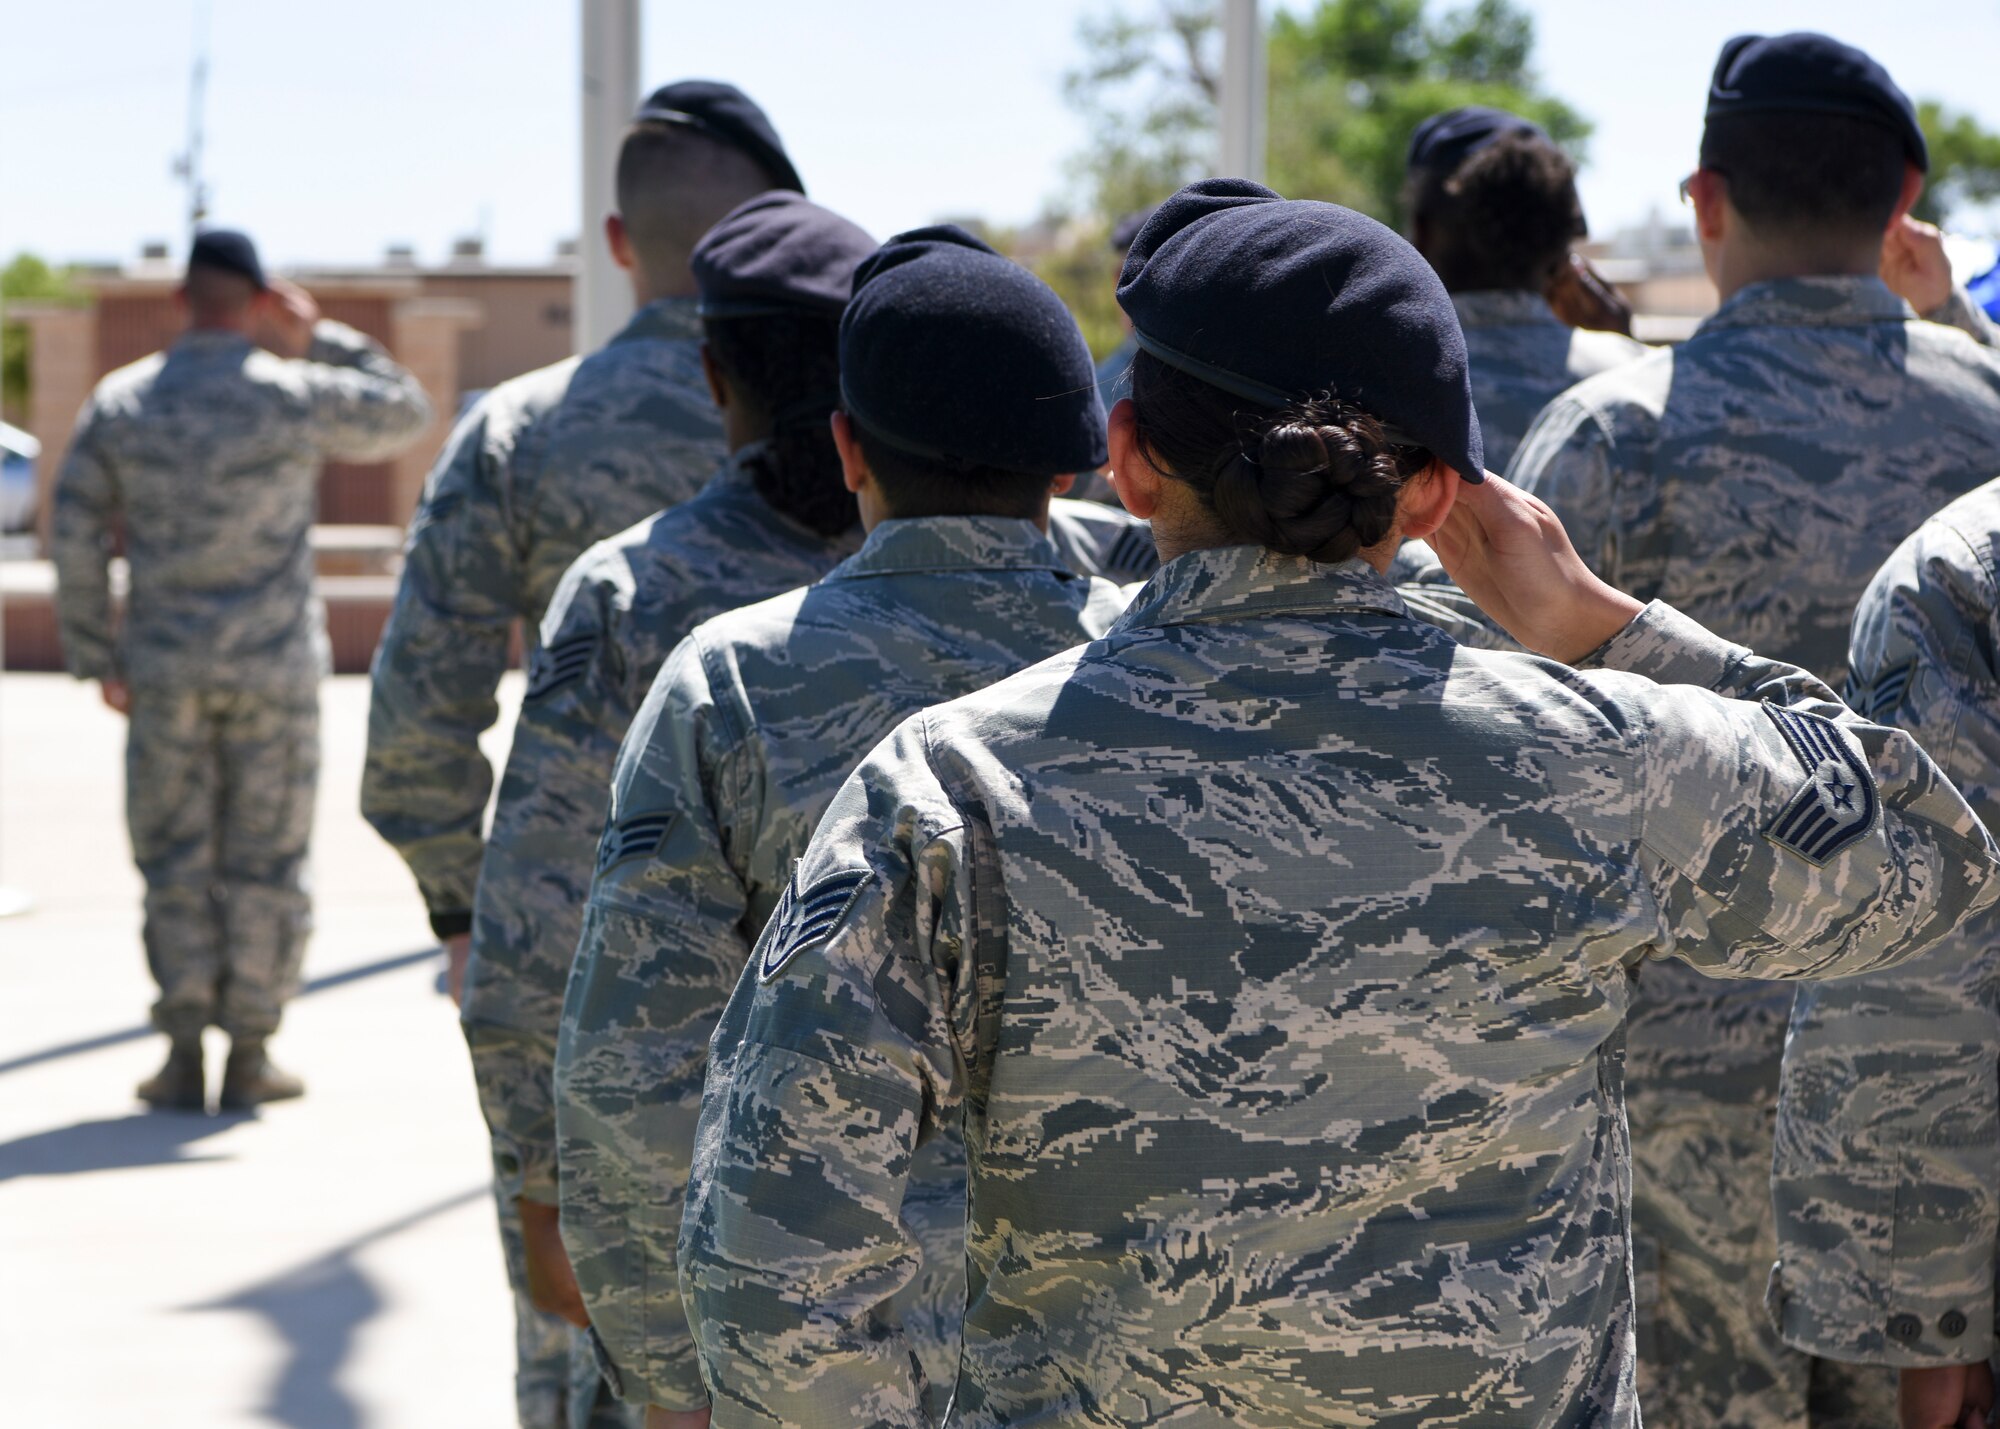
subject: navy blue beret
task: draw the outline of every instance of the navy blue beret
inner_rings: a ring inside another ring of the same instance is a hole
[[[1532,121],[1500,109],[1477,105],[1457,107],[1426,119],[1412,135],[1405,166],[1410,169],[1429,169],[1447,175],[1455,172],[1466,159],[1503,137],[1517,134],[1547,139],[1546,131]]]
[[[1330,203],[1290,200],[1245,179],[1209,179],[1188,186],[1166,202],[1137,236],[1116,292],[1140,347],[1164,363],[1267,410],[1330,392],[1381,419],[1397,441],[1425,448],[1471,482],[1483,480],[1483,443],[1469,388],[1465,342],[1455,309],[1434,270],[1404,239],[1373,219]]]
[[[925,458],[1049,477],[1097,468],[1107,459],[1106,423],[1088,347],[1067,307],[1047,284],[961,228],[945,224],[899,234],[861,264],[840,332],[842,404],[861,428],[894,448]]]
[[[1705,120],[1736,114],[1791,112],[1838,114],[1875,122],[1897,134],[1909,160],[1921,170],[1929,170],[1928,148],[1912,102],[1881,65],[1862,51],[1819,33],[1797,32],[1775,36],[1742,35],[1723,45],[1712,77]]]
[[[838,318],[848,302],[855,268],[876,249],[875,240],[857,225],[792,191],[771,191],[744,202],[719,221],[697,244],[690,262],[699,295],[699,314],[705,318],[733,318],[802,313]]]
[[[248,278],[260,289],[268,286],[254,242],[243,232],[229,229],[207,229],[197,233],[193,239],[188,261],[188,268],[202,267],[230,272]]]
[[[634,116],[635,122],[659,122],[685,125],[703,131],[751,156],[764,168],[774,187],[804,193],[804,187],[766,113],[735,86],[716,81],[686,80],[663,86],[649,95]]]

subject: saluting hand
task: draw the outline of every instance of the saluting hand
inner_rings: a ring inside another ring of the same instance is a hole
[[[1633,313],[1630,303],[1605,279],[1583,255],[1572,251],[1545,288],[1545,299],[1562,322],[1575,328],[1631,334]]]
[[[263,346],[281,357],[302,358],[310,349],[314,328],[321,316],[317,303],[306,290],[282,278],[273,276],[269,281],[257,341]]]
[[[1950,298],[1953,288],[1952,272],[1941,229],[1906,215],[1888,229],[1883,244],[1880,273],[1883,282],[1920,314],[1935,311]]]
[[[1455,503],[1441,526],[1426,538],[1450,576],[1489,615],[1526,649],[1569,663],[1592,652],[1625,627],[1644,606],[1598,578],[1577,555],[1559,519],[1544,502],[1489,472],[1482,484],[1459,483]]]

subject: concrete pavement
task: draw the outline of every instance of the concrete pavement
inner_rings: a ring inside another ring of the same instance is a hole
[[[307,991],[294,1005],[273,1050],[309,1083],[308,1098],[245,1118],[146,1114],[130,1091],[159,1062],[164,1046],[145,1026],[151,991],[138,938],[140,889],[121,820],[123,721],[97,703],[94,689],[55,675],[0,675],[0,881],[32,892],[36,910],[0,924],[0,1423],[60,1429],[140,1424],[159,1429],[283,1424],[301,1429],[502,1429],[511,1423],[511,1318],[493,1230],[483,1132],[453,1011],[437,989],[440,964],[407,871],[355,812],[368,690],[362,677],[338,677],[325,688],[324,765],[314,859],[318,928],[306,962]]]

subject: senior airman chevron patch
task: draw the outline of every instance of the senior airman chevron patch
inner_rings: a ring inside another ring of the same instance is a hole
[[[1866,835],[1873,824],[1877,809],[1877,794],[1873,775],[1832,720],[1767,703],[1764,708],[1807,773],[1807,784],[1784,806],[1764,831],[1766,837],[1818,866]]]
[[[524,699],[538,699],[580,677],[588,668],[598,640],[597,632],[587,632],[567,637],[548,646],[537,649],[532,660]]]
[[[786,890],[766,932],[759,961],[760,982],[770,982],[797,953],[826,939],[836,929],[854,898],[870,877],[868,870],[843,870],[823,877],[802,891],[798,888],[796,871]]]

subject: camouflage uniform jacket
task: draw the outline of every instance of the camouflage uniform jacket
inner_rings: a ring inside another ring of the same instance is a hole
[[[755,447],[739,450],[692,500],[593,546],[574,563],[549,604],[504,773],[479,879],[462,1014],[478,1052],[479,1033],[492,1029],[519,1033],[540,1044],[509,1077],[499,1106],[488,1105],[502,1180],[514,1194],[553,1204],[557,1199],[551,1067],[565,984],[577,942],[618,749],[661,664],[691,628],[712,616],[816,580],[860,545],[860,530],[824,537],[781,515],[764,501],[744,460]]]
[[[497,719],[496,689],[507,666],[513,622],[535,631],[562,575],[586,547],[694,494],[724,455],[720,423],[699,364],[700,330],[693,300],[671,299],[646,305],[603,349],[505,382],[485,395],[457,426],[429,478],[410,533],[396,601],[375,658],[361,811],[411,866],[439,936],[467,929],[481,860],[481,823],[493,780],[477,736]]]
[[[1555,508],[1579,553],[1604,579],[1640,598],[1664,600],[1719,634],[1810,670],[1835,689],[1844,683],[1848,625],[1859,593],[1897,542],[1938,509],[2000,470],[2000,358],[1950,327],[1922,320],[1875,278],[1816,278],[1754,284],[1733,295],[1686,343],[1580,384],[1550,405],[1523,443],[1509,476]],[[1790,988],[1717,985],[1674,965],[1647,967],[1630,1035],[1630,1074],[1650,1117],[1722,1103],[1768,1114],[1775,1103]]]
[[[660,674],[619,758],[611,810],[564,1014],[561,1054],[564,1213],[567,1222],[583,1194],[585,1224],[613,1224],[653,1213],[662,1218],[659,1273],[649,1278],[646,1346],[611,1345],[663,1403],[696,1408],[706,1400],[674,1282],[673,1253],[712,1027],[827,803],[870,746],[912,711],[985,687],[1035,661],[1102,635],[1126,602],[1114,584],[1073,574],[1058,547],[1028,522],[991,517],[885,521],[860,551],[817,584],[711,620],[683,641]],[[919,1341],[952,1347],[963,1296],[963,1156],[941,1141],[924,1155],[910,1213],[940,1241],[931,1282],[909,1313],[939,1320]],[[633,1164],[649,1207],[604,1205],[602,1185],[582,1186],[579,1168],[609,1155]],[[613,1290],[587,1253],[576,1264],[587,1298],[599,1303]]]
[[[1471,387],[1490,470],[1504,471],[1519,443],[1544,406],[1577,382],[1649,355],[1654,349],[1620,333],[1572,328],[1562,322],[1538,292],[1508,290],[1457,291],[1451,295],[1466,340]]]
[[[1770,1298],[1787,1341],[1830,1359],[1908,1365],[1982,1361],[1995,1353],[1994,1284],[2000,1249],[2000,921],[1991,913],[1963,922],[1935,952],[1894,972],[1801,989],[1786,1047],[1774,1181],[1780,1252]],[[2000,482],[1953,502],[1900,546],[1861,599],[1850,652],[1856,707],[1906,729],[1931,751],[1989,828],[2000,829]]]
[[[58,618],[67,667],[79,677],[185,689],[285,691],[312,684],[328,668],[324,612],[313,591],[312,533],[322,459],[379,460],[406,446],[430,419],[430,406],[416,380],[370,339],[343,324],[321,321],[304,360],[284,359],[229,331],[190,330],[169,348],[107,375],[84,408],[55,486],[52,552],[59,580]],[[114,636],[108,562],[114,530],[121,518],[130,580],[124,627]]]
[[[1634,1425],[1627,1151],[1616,1049],[1633,961],[1670,953],[1719,976],[1819,976],[1865,971],[1918,953],[1995,895],[1993,842],[1911,738],[1859,720],[1810,676],[1721,641],[1666,606],[1652,605],[1579,671],[1526,656],[1467,650],[1409,615],[1392,588],[1361,561],[1327,567],[1240,547],[1187,554],[1163,568],[1104,640],[903,724],[841,789],[801,860],[715,1035],[680,1254],[719,1427],[777,1422],[918,1424],[908,1358],[874,1308],[915,1266],[897,1211],[914,1148],[962,1118],[970,1168],[968,1299],[953,1424]],[[1814,791],[1834,774],[1852,809],[1827,813]],[[1788,809],[1793,848],[1764,833]]]

